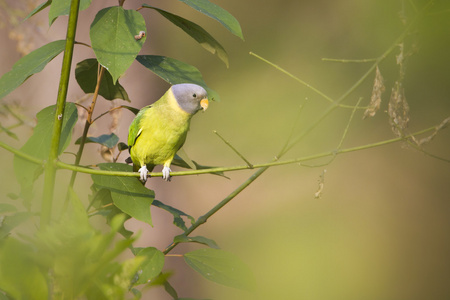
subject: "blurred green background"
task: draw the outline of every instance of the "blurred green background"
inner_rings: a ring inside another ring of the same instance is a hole
[[[340,155],[329,165],[318,167],[291,165],[271,168],[193,234],[211,237],[224,249],[239,255],[254,271],[258,288],[252,293],[226,288],[205,280],[183,264],[180,258],[167,257],[168,269],[177,269],[171,281],[182,297],[229,299],[444,299],[450,297],[450,170],[448,162],[432,158],[401,143]],[[206,52],[180,30],[152,11],[142,11],[147,23],[148,37],[143,53],[169,56],[194,65],[201,71],[207,84],[221,95],[221,102],[212,102],[207,112],[194,117],[185,149],[191,158],[207,165],[231,166],[244,164],[212,131],[216,130],[253,163],[268,162],[279,152],[295,123],[294,135],[314,122],[330,104],[322,97],[251,55],[250,51],[260,55],[292,73],[334,99],[340,98],[368,69],[372,63],[344,63],[323,61],[322,58],[366,59],[379,57],[405,29],[403,21],[412,22],[428,1],[375,0],[303,1],[229,1],[213,1],[230,12],[241,22],[245,42],[231,35],[217,23],[177,1],[149,3],[180,15],[201,25],[221,42],[229,54],[230,68]],[[433,5],[412,29],[405,42],[405,52],[412,51],[405,63],[404,90],[410,109],[409,132],[437,125],[450,115],[450,4],[446,1],[433,1]],[[176,177],[170,184],[154,178],[146,185],[156,191],[156,198],[197,217],[205,213],[251,175],[252,171],[228,172],[229,180],[212,175]],[[351,147],[394,138],[386,112],[390,93],[399,71],[395,58],[399,51],[398,47],[379,65],[386,87],[381,108],[375,117],[362,120],[363,110],[358,110],[342,147]],[[352,110],[338,108],[283,158],[289,159],[334,150],[338,145]],[[41,108],[54,103],[60,65],[57,58],[43,73],[30,79],[7,99],[27,107],[25,114],[31,117]],[[141,107],[159,98],[168,85],[135,62],[121,82],[132,98],[132,106]],[[138,245],[151,245],[163,249],[179,231],[166,213],[153,209],[154,228],[130,220],[127,227],[144,231]],[[445,128],[423,149],[450,160],[450,131]],[[97,2],[80,16],[78,40],[88,42],[88,28],[97,10],[111,3]],[[362,96],[364,106],[369,102],[375,74],[371,75],[344,103],[353,104]],[[11,154],[3,152],[2,197],[16,188],[6,177],[11,173]],[[60,18],[46,33],[45,16],[42,37],[63,38],[66,18]],[[10,58],[2,57],[1,74],[5,73],[19,56],[14,53],[14,41],[5,47]],[[123,111],[116,132],[124,142],[132,114]],[[89,145],[83,163],[94,163],[100,160],[97,146]],[[107,119],[92,128],[92,135],[107,133],[111,120]],[[89,177],[79,175],[78,194],[84,194],[88,189]],[[72,79],[69,100],[74,101],[83,95]],[[93,56],[88,49],[77,48],[75,61]],[[319,178],[326,168],[321,199],[313,198],[319,187]],[[170,297],[151,289],[145,296],[164,300]],[[17,28],[9,24],[1,30],[1,39]],[[183,253],[198,246],[181,245],[172,253]],[[141,3],[127,1],[124,8],[137,8]],[[111,105],[105,102],[97,108],[98,113]],[[310,166],[323,164],[329,160],[308,162]],[[81,135],[81,124],[74,136]]]

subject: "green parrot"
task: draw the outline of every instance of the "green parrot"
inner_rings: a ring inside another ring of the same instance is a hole
[[[208,106],[207,91],[202,87],[195,84],[184,83],[174,85],[156,102],[141,109],[132,122],[129,128],[128,143],[130,155],[133,163],[133,170],[140,172],[140,180],[145,183],[147,179],[147,173],[152,171],[155,166],[161,164],[164,166],[162,171],[164,180],[170,181],[171,163],[176,153],[184,144],[190,124],[190,118],[200,110],[206,110]]]

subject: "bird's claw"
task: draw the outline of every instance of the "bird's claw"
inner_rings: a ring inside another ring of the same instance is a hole
[[[144,184],[147,180],[148,174],[148,170],[146,166],[146,165],[142,166],[138,171],[140,174],[140,179]]]
[[[170,175],[171,169],[169,167],[165,166],[164,167],[162,171],[163,175],[163,179],[166,181],[170,181],[171,180],[171,176]]]

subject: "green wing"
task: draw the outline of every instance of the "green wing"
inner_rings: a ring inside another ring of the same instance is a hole
[[[128,142],[129,150],[129,152],[134,145],[141,132],[140,122],[144,115],[147,110],[151,108],[151,104],[141,109],[133,120],[129,128]]]

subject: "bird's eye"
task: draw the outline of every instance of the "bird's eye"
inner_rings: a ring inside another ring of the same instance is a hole
[[[194,93],[192,96],[195,98],[198,96]]]

